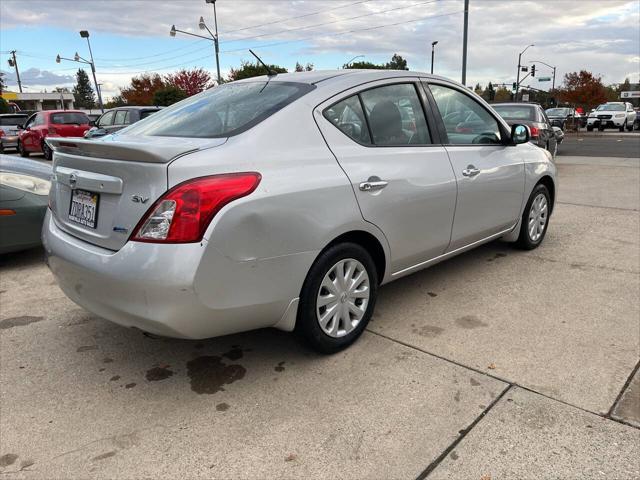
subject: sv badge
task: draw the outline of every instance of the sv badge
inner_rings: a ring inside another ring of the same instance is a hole
[[[149,199],[149,197],[145,197],[140,195],[132,195],[131,200],[135,203],[142,203],[142,204],[146,203]]]

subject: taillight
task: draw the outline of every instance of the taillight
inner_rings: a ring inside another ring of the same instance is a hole
[[[539,128],[535,126],[530,126],[530,136],[533,138],[537,138],[539,135]]]
[[[5,135],[5,134],[4,130],[0,129],[0,137],[6,136]]]
[[[57,134],[57,130],[52,126],[49,126],[48,129],[48,133],[51,134]]]
[[[147,213],[132,232],[131,240],[142,242],[163,243],[187,243],[200,241],[212,219],[224,206],[233,201],[248,195],[256,189],[261,179],[261,174],[253,172],[243,173],[225,174],[199,178],[187,181],[174,187],[154,203]]]

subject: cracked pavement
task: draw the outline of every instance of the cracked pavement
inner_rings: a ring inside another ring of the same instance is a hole
[[[536,251],[524,252],[497,241],[381,288],[375,316],[362,338],[351,348],[333,356],[317,356],[284,332],[264,330],[199,342],[149,337],[102,320],[67,301],[42,261],[40,249],[0,258],[0,470],[2,478],[366,478],[597,478],[628,479],[640,477],[640,167],[639,158],[559,157],[559,197],[544,244]]]

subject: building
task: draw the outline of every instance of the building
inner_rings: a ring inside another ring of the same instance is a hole
[[[74,97],[72,93],[53,92],[49,93],[20,93],[3,90],[1,96],[10,104],[14,104],[18,106],[20,110],[35,111],[61,109],[74,109]]]

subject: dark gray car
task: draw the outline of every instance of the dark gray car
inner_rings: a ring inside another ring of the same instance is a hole
[[[85,133],[84,138],[88,139],[101,137],[115,132],[141,120],[160,110],[162,107],[152,106],[128,106],[126,107],[118,107],[107,111],[103,114],[95,121],[95,125]]]
[[[493,108],[506,120],[509,125],[519,124],[523,124],[530,128],[530,142],[547,150],[555,157],[558,149],[558,143],[556,134],[548,117],[545,112],[539,104],[529,103],[503,103],[493,105]]]

